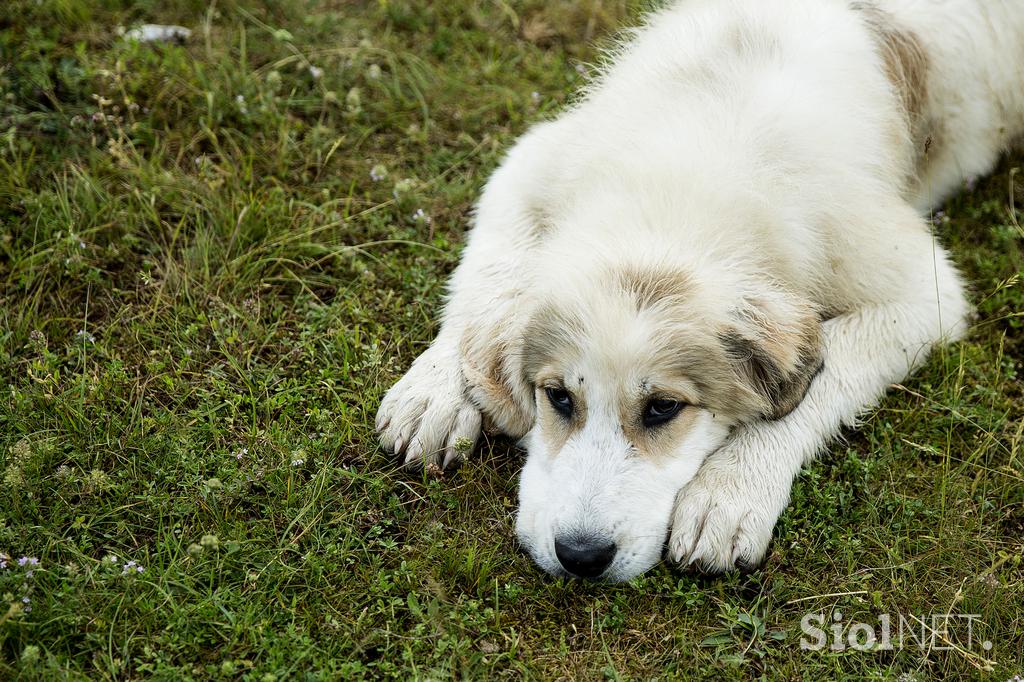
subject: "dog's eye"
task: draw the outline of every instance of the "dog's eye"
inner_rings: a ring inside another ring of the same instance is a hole
[[[645,408],[642,419],[644,426],[651,427],[659,425],[667,422],[674,418],[685,405],[681,402],[669,399],[654,399],[649,402]]]
[[[572,396],[566,390],[558,388],[545,388],[547,397],[553,408],[563,416],[568,417],[572,416],[573,406]]]

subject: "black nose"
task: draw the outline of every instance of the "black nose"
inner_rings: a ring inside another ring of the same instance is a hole
[[[601,575],[611,563],[615,556],[617,547],[614,543],[605,544],[599,539],[589,538],[582,541],[569,541],[563,542],[556,539],[555,544],[556,556],[563,567],[569,572],[576,576],[584,578],[595,578]]]

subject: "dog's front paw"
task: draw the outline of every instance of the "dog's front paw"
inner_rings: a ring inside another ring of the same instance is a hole
[[[401,456],[405,464],[416,467],[440,464],[443,468],[463,459],[472,451],[481,432],[481,413],[468,399],[457,354],[432,346],[417,359],[409,370],[387,393],[377,413],[376,426],[382,447]]]
[[[749,471],[741,471],[743,464],[734,460],[730,465],[720,465],[712,461],[706,462],[695,478],[678,494],[673,514],[668,553],[669,558],[683,566],[693,566],[708,573],[719,573],[735,569],[748,570],[760,564],[767,550],[776,521],[788,502],[790,484],[772,480],[760,480]]]

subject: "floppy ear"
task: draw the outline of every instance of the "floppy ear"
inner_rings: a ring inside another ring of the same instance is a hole
[[[741,382],[754,399],[753,404],[765,419],[778,419],[785,416],[799,404],[823,362],[820,318],[816,309],[807,301],[778,290],[770,290],[762,295],[748,297],[733,311],[731,324],[719,337]]]
[[[524,436],[533,425],[535,408],[532,387],[524,381],[519,366],[521,361],[520,354],[515,351],[515,337],[509,338],[496,328],[471,326],[465,332],[461,341],[462,368],[467,390],[472,401],[483,413],[490,430],[495,430],[515,438]]]

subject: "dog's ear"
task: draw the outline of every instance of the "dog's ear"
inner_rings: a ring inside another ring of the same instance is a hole
[[[730,323],[720,335],[720,339],[747,395],[752,398],[751,406],[767,419],[778,419],[785,416],[799,404],[823,362],[820,318],[817,309],[807,301],[777,289],[768,289],[763,293],[746,297],[732,312]]]
[[[472,401],[484,414],[490,428],[516,438],[525,435],[533,425],[535,409],[532,387],[524,381],[520,367],[521,359],[520,354],[514,351],[515,341],[493,327],[470,325],[461,341],[462,368],[467,390]]]

